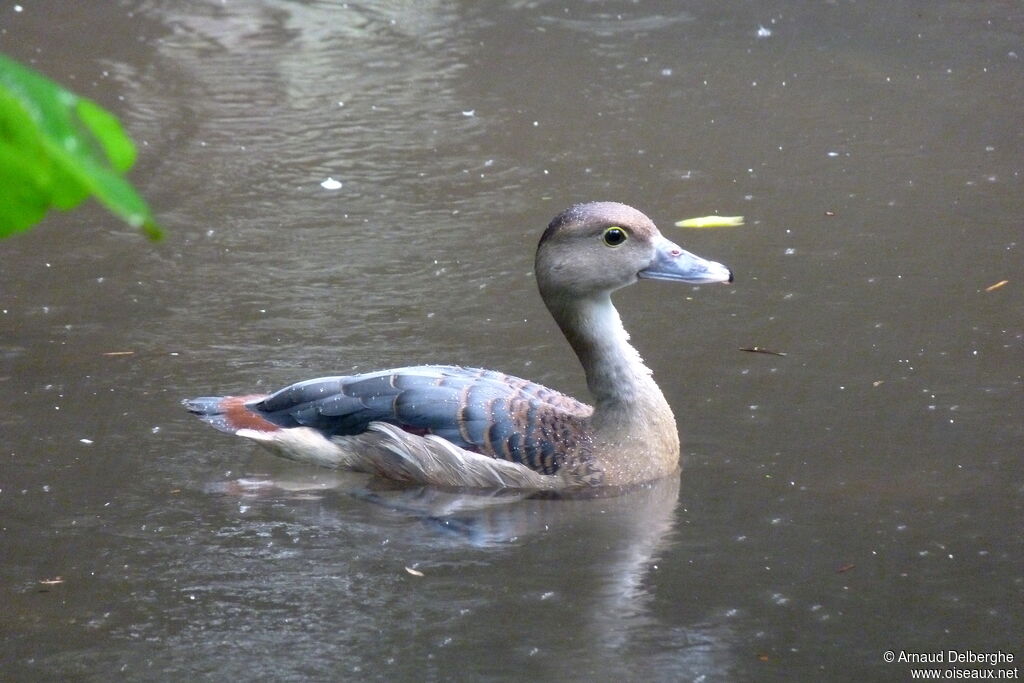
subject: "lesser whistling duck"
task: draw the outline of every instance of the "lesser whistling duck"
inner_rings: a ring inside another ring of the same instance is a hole
[[[646,215],[622,203],[598,202],[575,205],[556,216],[542,235],[536,252],[535,273],[542,298],[581,362],[594,403],[593,407],[528,380],[489,370],[451,366],[415,366],[355,375],[326,377],[295,383],[272,394],[186,399],[186,408],[217,429],[257,441],[277,454],[296,461],[377,474],[386,478],[449,487],[538,489],[542,490],[638,484],[669,475],[678,469],[680,445],[674,414],[637,351],[630,344],[610,294],[643,278],[694,284],[732,282],[732,272],[726,266],[697,257],[665,238]]]

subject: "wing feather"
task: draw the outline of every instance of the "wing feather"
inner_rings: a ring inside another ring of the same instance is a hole
[[[308,426],[330,438],[347,437],[365,432],[372,421],[391,424],[413,434],[432,435],[469,451],[522,464],[537,472],[554,475],[566,454],[589,450],[586,435],[591,408],[563,394],[523,379],[492,371],[451,366],[418,366],[358,375],[326,377],[297,383],[247,405],[248,409],[270,423],[283,427]]]

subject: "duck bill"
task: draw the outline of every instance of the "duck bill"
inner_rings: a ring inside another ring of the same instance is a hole
[[[719,283],[733,283],[733,275],[730,269],[719,263],[707,260],[685,250],[663,237],[655,244],[656,252],[649,266],[638,273],[638,278],[645,279],[666,280],[694,284]]]

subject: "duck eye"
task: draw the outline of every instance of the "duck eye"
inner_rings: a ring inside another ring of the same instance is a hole
[[[603,239],[606,245],[613,247],[619,246],[627,240],[627,234],[623,229],[617,226],[613,226],[606,229],[603,234]]]

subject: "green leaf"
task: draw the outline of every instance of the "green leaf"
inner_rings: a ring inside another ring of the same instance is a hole
[[[132,166],[136,158],[136,150],[134,145],[124,132],[117,118],[90,100],[80,98],[77,103],[77,114],[82,122],[101,144],[106,155],[112,166],[117,172],[124,173]]]
[[[124,221],[143,230],[150,238],[158,239],[163,235],[148,206],[122,174],[130,168],[136,157],[135,147],[116,118],[94,102],[76,95],[28,68],[0,55],[0,185],[6,189],[0,196],[0,238],[27,229],[39,221],[49,208],[70,209],[91,195]]]

